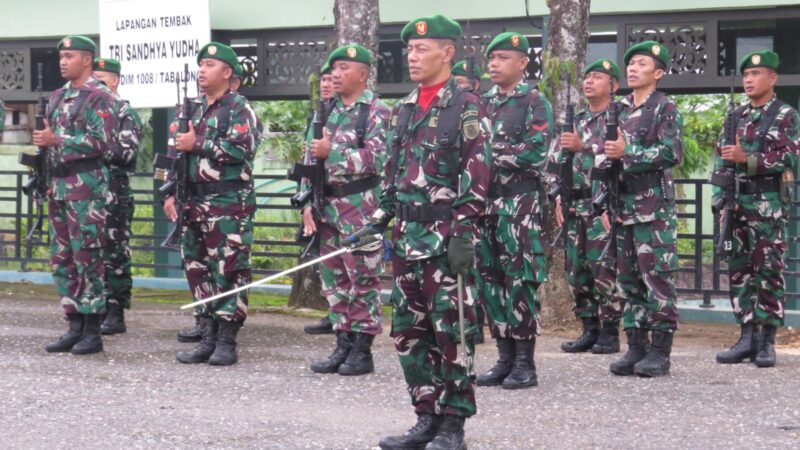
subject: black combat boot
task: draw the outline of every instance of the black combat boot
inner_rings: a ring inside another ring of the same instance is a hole
[[[344,363],[339,366],[338,371],[339,375],[363,375],[374,371],[374,366],[371,348],[375,336],[370,334],[360,333],[355,333],[355,338],[352,347]]]
[[[648,334],[646,329],[633,328],[625,330],[628,343],[628,350],[624,356],[610,365],[610,371],[615,374],[624,376],[633,374],[635,364],[642,360],[646,355],[649,344],[648,339]]]
[[[219,324],[218,335],[215,350],[208,360],[208,364],[216,366],[227,366],[235,364],[238,360],[236,349],[237,344],[236,340],[238,333],[242,326],[242,323],[222,320],[217,323]]]
[[[426,444],[432,441],[436,436],[442,422],[442,416],[438,415],[423,414],[419,414],[416,424],[402,435],[394,436],[386,436],[380,439],[379,445],[382,450],[397,450],[424,449]]]
[[[515,350],[515,357],[512,369],[509,375],[502,381],[502,389],[521,389],[538,385],[538,381],[534,359],[535,337],[531,340],[514,340]]]
[[[652,333],[652,341],[645,357],[634,366],[634,373],[641,377],[656,377],[669,374],[670,365],[670,357],[674,334],[675,333],[663,331],[655,330]]]
[[[425,450],[466,450],[467,448],[464,438],[464,425],[465,419],[462,417],[447,415],[444,418],[435,438],[424,447]]]
[[[754,323],[750,322],[741,325],[741,332],[739,340],[728,350],[721,352],[716,355],[716,362],[723,364],[733,364],[740,363],[746,359],[755,360],[758,347],[757,329]]]
[[[82,337],[84,325],[84,315],[74,313],[76,314],[67,314],[68,328],[67,333],[61,336],[58,341],[46,345],[45,350],[50,353],[55,352],[69,352],[72,348]]]
[[[591,347],[591,352],[595,354],[610,354],[620,352],[619,329],[619,321],[604,321],[597,340],[595,344]]]
[[[186,352],[179,352],[176,356],[177,360],[183,363],[192,364],[207,362],[216,349],[217,337],[219,327],[219,323],[211,317],[203,317],[199,319],[204,323],[202,324],[203,334],[200,343],[193,350]]]
[[[71,348],[71,353],[77,355],[83,355],[97,353],[103,351],[103,344],[100,332],[101,318],[99,314],[87,314],[84,319],[83,333],[80,340]]]
[[[763,324],[761,328],[761,332],[758,338],[758,351],[755,358],[755,365],[762,368],[772,367],[776,364],[775,341],[777,326]]]
[[[332,323],[327,315],[322,318],[316,323],[304,326],[304,331],[305,333],[314,335],[319,334],[333,334],[333,330]]]
[[[199,316],[195,316],[196,325],[192,329],[180,331],[177,335],[177,340],[183,343],[200,342],[203,336],[204,326],[207,323]]]
[[[354,333],[340,331],[336,331],[336,347],[329,357],[325,360],[312,363],[310,367],[313,372],[318,373],[337,373],[340,366],[344,363],[352,349],[355,338]]]
[[[510,374],[514,360],[515,344],[515,340],[508,338],[496,338],[496,344],[498,351],[498,359],[495,365],[485,373],[477,377],[476,381],[478,386],[496,386],[502,384],[504,379]]]
[[[472,336],[472,341],[474,345],[483,344],[485,341],[484,333],[485,321],[485,313],[484,309],[482,305],[477,305],[475,309],[478,329],[478,332]]]
[[[568,341],[561,344],[562,351],[569,353],[587,352],[591,349],[598,339],[599,331],[599,323],[597,317],[592,317],[588,318],[582,318],[583,324],[583,332],[575,341]]]
[[[110,335],[124,333],[126,332],[126,325],[124,321],[124,308],[119,301],[107,302],[107,313],[105,319],[102,324],[100,330],[102,335]]]

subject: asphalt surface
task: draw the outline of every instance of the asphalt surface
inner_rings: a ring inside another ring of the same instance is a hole
[[[0,296],[0,436],[3,448],[191,448],[360,449],[377,448],[378,438],[387,433],[401,433],[415,421],[390,338],[384,333],[375,342],[375,374],[353,378],[314,374],[307,369],[310,361],[327,356],[333,343],[330,336],[306,336],[301,329],[309,320],[281,314],[253,314],[240,334],[239,364],[226,368],[176,363],[175,352],[192,347],[175,341],[175,332],[193,323],[189,316],[179,314],[176,306],[139,303],[128,315],[128,334],[105,338],[105,353],[90,356],[50,355],[42,347],[66,329],[55,300]],[[612,376],[607,367],[618,355],[564,354],[557,347],[564,338],[546,334],[536,344],[540,386],[518,392],[486,387],[478,390],[478,414],[467,422],[467,439],[470,449],[553,448],[798,448],[800,444],[800,357],[795,349],[781,350],[776,369],[758,369],[751,365],[719,366],[713,359],[720,346],[677,337],[671,376],[657,379]],[[489,369],[497,354],[492,344],[478,346],[477,371]]]

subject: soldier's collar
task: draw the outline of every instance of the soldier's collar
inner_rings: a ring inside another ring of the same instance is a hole
[[[777,98],[777,97],[774,93],[773,95],[768,102],[763,105],[758,107],[754,107],[751,103],[748,102],[747,107],[745,111],[745,113],[747,113],[751,111],[759,111],[763,112],[767,110],[773,103]]]
[[[374,94],[366,88],[353,103],[349,105],[344,105],[343,101],[340,95],[336,94],[333,98],[334,100],[334,104],[337,109],[351,109],[358,104],[367,104],[371,103]]]

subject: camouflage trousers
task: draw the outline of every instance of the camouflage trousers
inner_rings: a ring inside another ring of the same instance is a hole
[[[253,238],[253,225],[252,214],[242,217],[211,217],[203,221],[185,221],[181,238],[182,257],[187,280],[194,299],[202,299],[251,283],[251,264],[250,257]],[[240,323],[244,322],[247,314],[248,294],[246,290],[238,293],[197,307],[195,314],[216,319]]]
[[[677,220],[674,213],[666,219],[657,219],[651,222],[617,226],[617,292],[624,304],[622,317],[624,329],[638,328],[665,331],[673,331],[677,329],[679,316],[676,303],[676,292],[671,273],[678,269],[678,262],[676,244]]]
[[[776,221],[744,221],[734,220],[733,225],[733,251],[728,263],[730,282],[730,291],[732,306],[737,322],[741,324],[752,322],[782,327],[784,320],[785,283],[783,272],[785,266],[784,255],[786,250],[787,222],[784,218]]]
[[[410,260],[394,257],[392,263],[394,282],[392,297],[393,310],[391,332],[411,399],[417,414],[443,414],[469,417],[476,413],[474,381],[474,345],[469,337],[478,331],[473,307],[477,293],[473,280],[465,279],[464,304],[467,361],[461,361],[460,334],[456,278],[449,266],[446,254],[420,260]]]
[[[132,286],[131,269],[131,257],[130,242],[132,220],[134,209],[134,199],[132,195],[132,190],[125,182],[126,189],[120,189],[121,194],[113,193],[113,201],[109,203],[107,208],[108,214],[106,220],[106,243],[103,256],[105,271],[105,282],[107,302],[121,305],[128,310],[131,304],[131,290]]]
[[[355,332],[376,335],[381,333],[380,274],[382,270],[382,258],[381,249],[367,252],[346,253],[324,261],[320,266],[320,277],[322,285],[322,292],[329,304],[329,317],[336,331]],[[329,225],[321,224],[319,229],[321,240],[321,254],[328,254],[340,249],[346,236],[339,233],[337,229]]]
[[[102,253],[106,237],[104,231],[106,199],[88,199],[67,201],[51,200],[48,207],[50,246],[50,262],[61,305],[66,314],[100,314],[106,311],[106,302],[104,294],[104,275]]]
[[[546,280],[546,262],[539,223],[530,215],[517,217],[501,215],[490,215],[483,218],[481,228],[482,237],[478,245],[477,270],[477,283],[480,296],[480,301],[488,313],[491,333],[494,338],[512,338],[518,340],[530,340],[540,333],[540,316],[541,306],[537,293],[538,286]]]
[[[607,263],[600,260],[600,256],[608,241],[609,235],[602,223],[600,215],[584,216],[569,215],[567,223],[567,240],[565,266],[569,285],[575,302],[574,311],[578,318],[590,318],[597,317],[603,321],[619,321],[622,312],[620,299],[613,294],[616,282],[614,269]]]

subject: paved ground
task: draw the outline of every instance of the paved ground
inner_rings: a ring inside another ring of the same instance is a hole
[[[106,353],[85,357],[46,354],[42,347],[65,329],[55,302],[0,291],[0,433],[4,448],[276,448],[366,449],[375,447],[381,434],[404,431],[414,421],[390,339],[384,334],[376,340],[376,373],[358,378],[315,375],[306,368],[311,360],[328,355],[331,338],[304,335],[300,329],[307,319],[278,314],[254,314],[241,332],[240,363],[228,368],[183,365],[174,361],[175,353],[190,346],[175,342],[174,333],[192,321],[169,305],[140,304],[129,315],[129,333],[105,339]],[[479,414],[467,422],[467,438],[470,449],[543,448],[797,448],[800,444],[800,357],[794,349],[781,350],[777,369],[759,370],[749,364],[721,367],[712,361],[722,342],[711,338],[677,338],[671,377],[653,380],[615,377],[606,369],[615,356],[565,355],[557,349],[562,338],[547,331],[539,341],[536,358],[540,383],[538,388],[513,392],[484,387],[478,391]],[[478,370],[486,370],[497,356],[492,345],[479,346]],[[729,326],[716,332],[729,341],[733,331]]]

